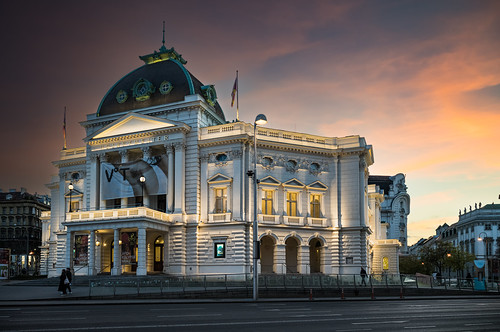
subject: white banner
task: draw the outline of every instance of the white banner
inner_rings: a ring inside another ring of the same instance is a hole
[[[117,164],[101,163],[101,199],[105,200],[121,198],[127,197],[142,196],[142,188],[140,180],[140,176],[144,176],[146,180],[144,184],[144,193],[150,195],[162,195],[167,193],[167,159],[159,156],[151,157],[148,161],[141,160],[125,163]]]

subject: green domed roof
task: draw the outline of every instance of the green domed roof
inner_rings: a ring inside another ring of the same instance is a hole
[[[97,112],[97,116],[102,116],[131,111],[138,109],[184,101],[184,96],[198,94],[204,98],[208,104],[214,108],[215,114],[225,121],[225,116],[217,100],[216,93],[213,85],[204,85],[183,66],[187,62],[172,48],[167,50],[163,45],[159,51],[140,57],[146,64],[136,69],[119,80],[107,93],[102,100]]]

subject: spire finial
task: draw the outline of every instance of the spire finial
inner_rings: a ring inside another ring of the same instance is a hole
[[[163,34],[162,45],[165,46],[165,21],[163,21]]]

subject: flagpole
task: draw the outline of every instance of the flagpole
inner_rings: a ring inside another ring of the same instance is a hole
[[[63,137],[64,141],[63,150],[65,150],[67,149],[66,138],[66,105],[64,108],[64,113],[63,130]]]
[[[239,87],[238,74],[238,70],[236,71],[237,77],[236,75],[237,85],[236,91],[237,107],[237,112],[236,119],[239,123]]]

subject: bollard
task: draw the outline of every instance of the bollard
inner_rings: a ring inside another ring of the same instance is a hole
[[[309,294],[309,300],[312,301],[313,300],[312,289],[311,287]]]
[[[341,291],[341,299],[345,299],[344,290],[344,288],[342,288]]]
[[[371,299],[374,300],[375,300],[374,289],[372,286],[371,293]]]
[[[404,299],[403,290],[402,286],[400,289],[400,299]]]

